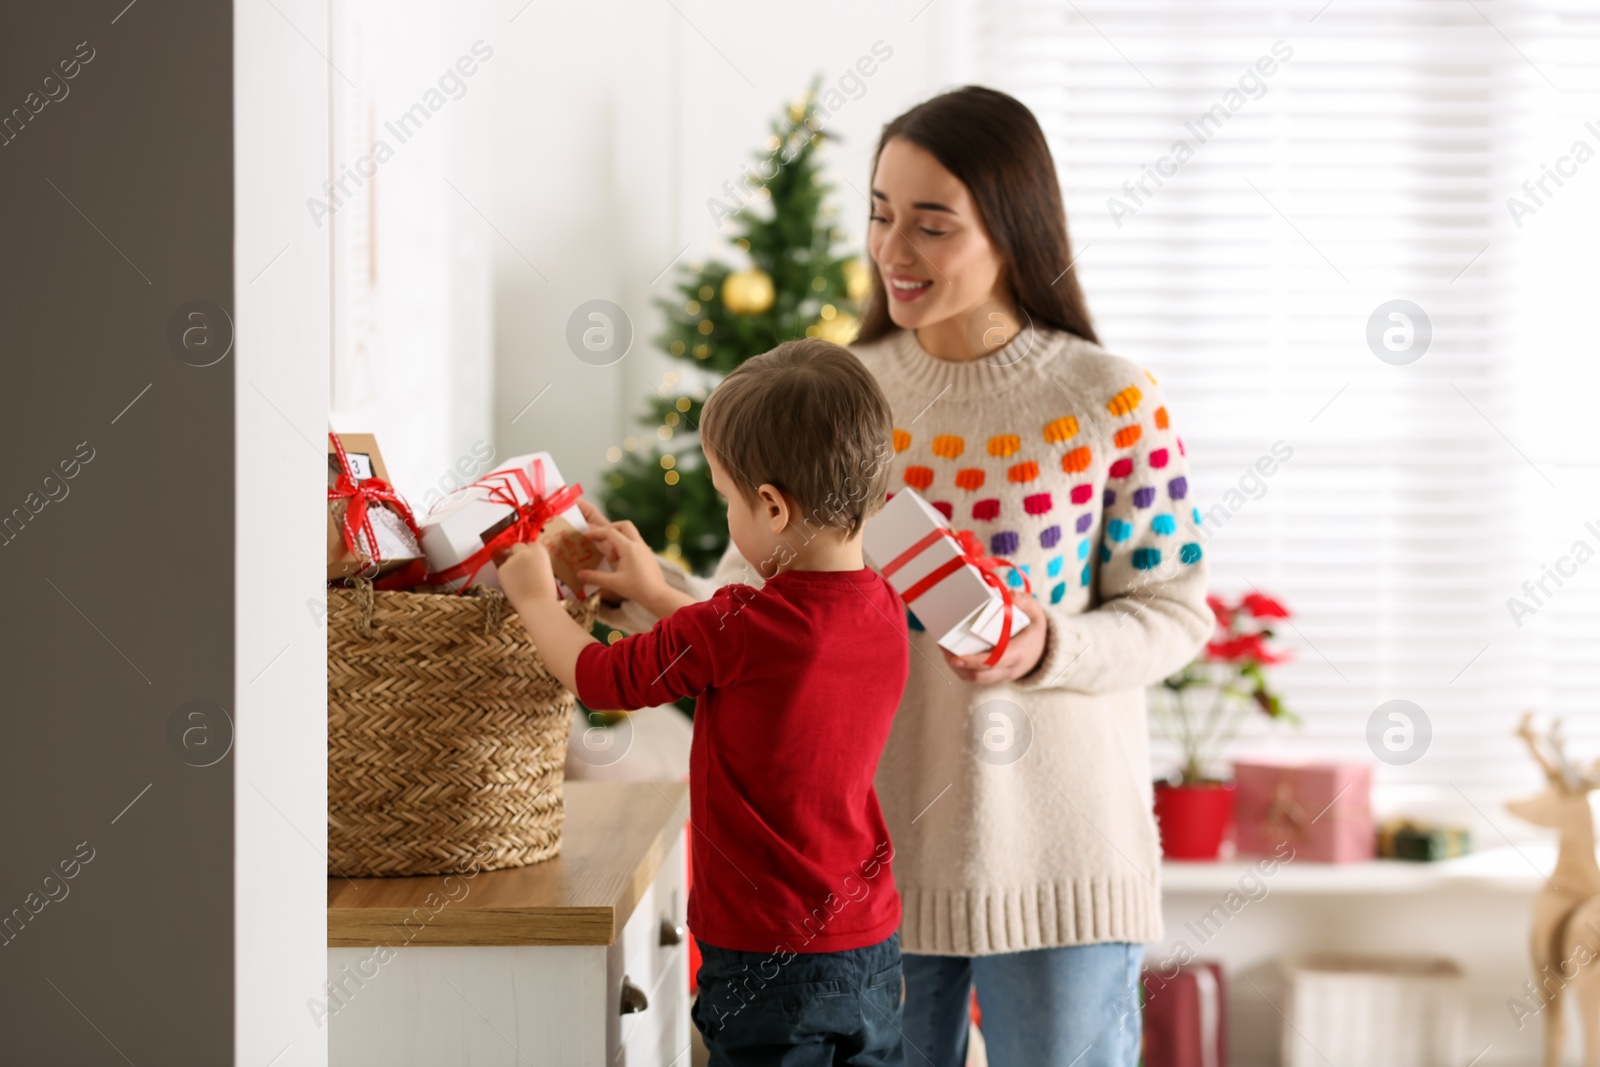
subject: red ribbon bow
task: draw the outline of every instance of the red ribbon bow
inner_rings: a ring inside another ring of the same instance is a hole
[[[537,540],[550,520],[575,505],[582,495],[581,485],[575,483],[545,495],[545,475],[542,461],[535,461],[531,480],[526,471],[519,468],[496,471],[482,477],[466,488],[487,487],[489,500],[507,505],[516,515],[516,519],[465,560],[426,577],[428,584],[439,585],[465,578],[457,592],[464,592],[474,576],[499,553],[513,545]],[[510,479],[521,485],[526,502],[520,502]]]
[[[979,539],[969,530],[957,531],[941,526],[923,537],[883,567],[881,572],[886,579],[943,537],[956,543],[960,554],[940,565],[901,594],[903,601],[909,604],[965,565],[970,565],[978,570],[986,584],[999,591],[1005,606],[1000,636],[985,663],[992,666],[1003,656],[1011,636],[1014,599],[1010,588],[999,575],[1000,568],[1008,567],[1020,577],[1025,591],[1032,592],[1027,575],[1008,560],[986,555]]]
[[[329,501],[348,500],[342,523],[342,533],[346,545],[358,558],[373,563],[382,562],[375,531],[368,514],[369,508],[387,506],[403,520],[414,536],[420,540],[420,531],[411,510],[402,497],[383,479],[373,477],[357,480],[348,455],[338,435],[330,432],[329,439],[333,445],[339,468],[334,485],[327,490]],[[361,543],[364,539],[367,548],[363,550]]]

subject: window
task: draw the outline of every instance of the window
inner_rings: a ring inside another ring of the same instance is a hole
[[[1296,658],[1277,675],[1305,727],[1278,732],[1255,722],[1237,751],[1368,760],[1367,721],[1381,702],[1400,697],[1420,705],[1433,728],[1429,751],[1410,765],[1377,764],[1377,781],[1402,795],[1468,795],[1498,827],[1510,828],[1493,794],[1527,786],[1533,769],[1512,733],[1523,706],[1564,713],[1574,752],[1600,748],[1600,561],[1577,564],[1534,614],[1514,621],[1507,602],[1584,539],[1600,553],[1600,495],[1595,492],[1595,229],[1600,160],[1579,162],[1576,141],[1600,152],[1600,15],[1573,5],[1487,0],[1248,2],[1219,6],[1164,0],[998,0],[967,9],[968,77],[1018,95],[1043,123],[1060,171],[1080,277],[1105,347],[1149,367],[1163,383],[1192,458],[1216,592],[1232,596],[1256,587],[1280,596],[1297,614],[1284,635]],[[1507,203],[1545,164],[1566,174],[1529,214]],[[1266,477],[1253,467],[1280,440],[1293,454]],[[1153,749],[1158,773],[1176,762],[1159,737]]]

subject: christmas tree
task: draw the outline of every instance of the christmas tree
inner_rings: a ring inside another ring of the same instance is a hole
[[[707,574],[721,557],[728,540],[725,512],[713,487],[695,431],[708,388],[747,359],[789,339],[814,335],[843,344],[853,340],[859,326],[857,302],[866,294],[869,279],[861,262],[834,249],[847,236],[833,223],[832,187],[821,176],[818,153],[828,139],[815,103],[816,84],[777,119],[755,165],[708,203],[744,264],[737,268],[720,260],[680,269],[673,298],[657,301],[667,323],[656,344],[694,370],[668,373],[640,421],[653,435],[629,438],[607,455],[615,467],[608,475],[604,503],[609,516],[633,520],[646,542],[698,572]]]

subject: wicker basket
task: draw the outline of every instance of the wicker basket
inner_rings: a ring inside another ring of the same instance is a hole
[[[374,591],[367,582],[330,591],[328,627],[329,873],[347,876],[401,876],[445,873],[465,868],[471,859],[481,871],[523,866],[554,857],[560,850],[563,769],[573,698],[544,668],[525,629],[499,593],[477,587],[464,596]],[[568,603],[568,611],[586,629],[594,622],[598,598]]]

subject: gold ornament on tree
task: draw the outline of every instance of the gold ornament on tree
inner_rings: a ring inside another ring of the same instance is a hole
[[[725,307],[733,314],[756,315],[766,312],[774,303],[775,291],[772,279],[767,273],[756,267],[729,274],[722,285],[722,300]]]

